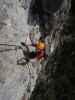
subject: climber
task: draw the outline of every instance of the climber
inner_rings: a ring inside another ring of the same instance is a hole
[[[46,57],[45,49],[46,47],[44,39],[41,37],[35,44],[31,44],[30,46],[35,47],[35,51],[30,51],[27,55],[28,59],[27,57],[27,61],[29,59],[30,60],[31,59],[35,59],[39,60]],[[24,52],[23,50],[23,52],[26,57],[26,51]],[[23,45],[24,45],[24,43],[20,43]]]

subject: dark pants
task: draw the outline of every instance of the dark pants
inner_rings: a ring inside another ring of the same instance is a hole
[[[36,57],[36,52],[30,52],[28,55],[30,59],[32,59]]]
[[[29,59],[32,59],[36,57],[36,52],[27,52],[23,51],[24,56]]]

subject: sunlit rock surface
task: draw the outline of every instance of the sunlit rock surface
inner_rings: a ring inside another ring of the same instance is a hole
[[[41,66],[36,61],[32,66],[32,63],[27,64],[29,65],[23,66],[17,65],[17,63],[16,62],[18,57],[19,51],[11,50],[13,51],[0,52],[0,100],[21,100],[22,96],[25,95],[26,100],[30,97],[30,95],[34,88],[36,81],[37,76],[41,68]],[[28,32],[31,30],[32,26],[29,26],[27,23],[28,12],[28,8],[30,3],[30,0],[27,0],[27,2],[23,0],[0,0],[0,44],[1,44],[2,43],[19,45],[21,41],[25,41],[25,39],[27,43],[28,43],[32,42],[29,39]],[[0,46],[0,50],[8,48],[9,47],[4,46],[3,48],[1,45]],[[23,6],[26,7],[27,7],[27,9],[25,8],[24,10]]]

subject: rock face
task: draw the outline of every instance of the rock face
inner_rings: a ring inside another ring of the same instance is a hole
[[[36,81],[37,76],[41,68],[41,67],[38,62],[38,65],[37,62],[33,64],[31,63],[25,66],[17,65],[16,61],[17,61],[18,56],[22,55],[17,51],[13,50],[11,51],[0,52],[0,100],[21,100],[22,96],[25,95],[25,100],[28,100],[29,97],[34,88]],[[27,39],[26,42],[29,43],[30,43],[29,36],[28,32],[29,32],[32,26],[29,26],[27,23],[28,14],[28,10],[30,2],[30,0],[0,0],[0,44],[3,44],[1,43],[8,44],[14,44],[19,45],[21,41],[25,41],[25,39]],[[2,50],[9,49],[9,47],[7,46],[2,46],[0,45],[0,51]]]
[[[33,16],[36,14],[30,14],[31,12],[31,8],[30,4],[34,4],[35,3],[30,0],[0,0],[0,44],[4,43],[5,44],[20,45],[21,40],[22,41],[24,41],[28,44],[32,43],[31,42],[29,38],[29,33],[31,30],[33,26],[33,24],[35,24],[39,25],[41,33],[42,35],[42,32],[45,38],[44,32],[49,32],[49,36],[47,37],[48,41],[47,39],[48,50],[46,50],[49,56],[49,58],[46,66],[45,67],[41,66],[38,62],[32,63],[30,62],[26,65],[17,65],[17,63],[16,62],[19,57],[21,58],[22,51],[18,50],[18,51],[13,50],[8,52],[8,51],[5,50],[6,48],[9,49],[8,45],[4,46],[0,45],[0,100],[22,100],[20,99],[28,100],[29,98],[32,100],[48,100],[53,99],[51,100],[56,100],[55,95],[54,96],[55,91],[53,90],[55,82],[55,81],[52,77],[51,79],[51,75],[54,75],[53,71],[55,71],[57,65],[55,60],[56,58],[56,56],[52,56],[51,58],[51,55],[56,53],[58,58],[59,54],[61,55],[59,56],[64,56],[59,52],[55,52],[60,46],[62,39],[61,40],[63,25],[64,25],[67,18],[67,15],[69,11],[71,3],[71,0],[63,0],[63,3],[59,2],[61,0],[55,0],[57,1],[57,5],[56,6],[60,4],[60,7],[57,7],[57,9],[54,9],[54,7],[56,8],[54,5],[49,8],[48,11],[50,8],[53,12],[53,14],[48,17],[48,13],[39,13],[40,15]],[[45,7],[44,11],[49,6],[47,0],[44,0],[43,7],[44,5]],[[51,5],[51,3],[53,4],[55,3],[49,2]],[[67,76],[63,76],[62,78],[66,77]],[[3,48],[5,52],[1,51],[3,50]],[[28,21],[31,20],[32,22]],[[36,1],[34,0],[32,0],[32,1]],[[38,36],[37,34],[36,38]],[[36,40],[35,38],[34,42]],[[57,93],[56,97],[58,95]],[[43,3],[43,0],[41,0],[42,1]],[[45,29],[44,31],[42,30]],[[52,70],[52,74],[51,72]],[[37,85],[36,83],[37,81]],[[34,88],[35,86],[35,90]],[[31,99],[30,97],[31,95]]]

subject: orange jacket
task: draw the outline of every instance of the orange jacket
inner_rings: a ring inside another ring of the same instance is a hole
[[[36,49],[36,58],[39,59],[40,59],[45,56],[45,43],[44,43],[40,41],[35,44],[32,44],[32,47],[33,45]]]

